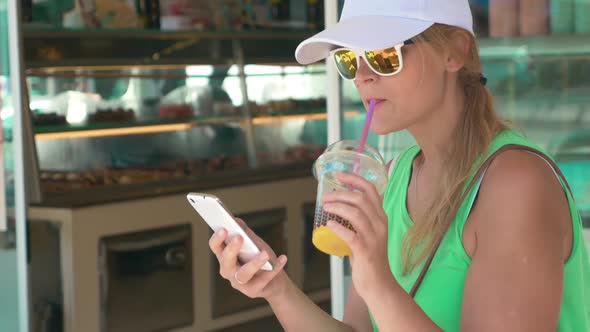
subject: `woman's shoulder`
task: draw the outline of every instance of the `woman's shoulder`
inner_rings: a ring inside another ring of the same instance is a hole
[[[509,191],[546,188],[544,189],[555,188],[563,195],[563,189],[546,155],[541,151],[537,151],[517,149],[510,149],[502,152],[491,162],[485,176],[484,180],[490,190],[504,190],[509,189]]]
[[[527,315],[526,306],[530,307],[533,302],[547,312],[546,308],[554,308],[553,315],[557,321],[564,282],[563,278],[564,264],[571,251],[571,221],[568,203],[565,197],[563,188],[547,162],[537,155],[521,150],[509,150],[501,153],[493,160],[482,181],[476,204],[469,218],[472,228],[468,235],[471,249],[468,253],[472,259],[469,273],[465,282],[463,305],[470,306],[479,304],[490,305],[501,303],[509,303],[514,317],[520,317],[519,311]],[[505,314],[501,305],[489,312],[499,317]],[[521,299],[529,299],[529,304]],[[543,293],[542,298],[536,295]]]
[[[521,150],[509,150],[501,153],[492,161],[483,180],[478,196],[478,201],[474,210],[476,233],[479,228],[478,237],[493,238],[499,240],[505,232],[519,232],[526,229],[529,237],[541,236],[545,234],[566,234],[571,221],[569,205],[562,185],[548,162],[537,154]]]
[[[535,152],[548,158],[551,159],[551,156],[547,154],[545,150],[541,147],[528,139],[525,134],[519,131],[511,129],[507,129],[496,134],[489,147],[488,154],[490,155],[494,152],[508,145],[513,146],[519,146]]]
[[[533,204],[546,200],[550,200],[553,204],[565,200],[564,189],[555,172],[551,165],[542,153],[533,153],[529,150],[521,150],[515,149],[505,151],[499,154],[491,163],[483,180],[482,185],[480,190],[481,198],[489,197],[492,203],[496,202],[500,204],[504,203],[509,207],[517,208],[522,205]]]

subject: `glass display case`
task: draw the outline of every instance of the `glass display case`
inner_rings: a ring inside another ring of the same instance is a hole
[[[312,176],[312,164],[327,144],[326,69],[324,64],[303,67],[294,63],[293,51],[306,32],[177,32],[143,31],[72,30],[27,28],[24,32],[27,103],[36,164],[30,167],[39,174],[28,177],[40,187],[41,196],[29,209],[31,217],[59,225],[61,271],[63,292],[64,331],[99,331],[103,321],[101,304],[101,254],[97,245],[101,239],[150,232],[157,229],[192,223],[193,271],[193,322],[183,328],[193,331],[248,328],[252,324],[268,324],[266,317],[273,314],[265,303],[242,296],[219,276],[215,258],[207,247],[210,232],[207,226],[186,202],[185,194],[190,191],[203,191],[219,196],[232,213],[243,218],[275,251],[289,255],[287,273],[314,301],[326,308],[330,307],[329,257],[318,252],[311,246],[309,221],[315,200],[316,183]],[[346,98],[344,117],[353,125],[362,125],[363,111],[358,97]],[[122,323],[136,324],[134,319]]]
[[[324,65],[301,67],[293,63],[291,49],[284,50],[282,57],[270,51],[268,38],[284,40],[285,33],[274,36],[262,33],[258,38],[248,33],[217,39],[204,33],[205,47],[217,40],[219,49],[231,48],[231,54],[223,54],[216,60],[197,53],[191,65],[185,49],[168,59],[151,55],[149,63],[136,64],[139,54],[147,49],[145,44],[161,46],[162,40],[174,46],[190,37],[185,33],[123,33],[122,41],[134,41],[140,49],[127,48],[121,61],[108,64],[83,46],[75,53],[67,54],[66,42],[82,42],[83,35],[80,31],[48,33],[44,30],[25,30],[25,43],[52,51],[43,52],[33,47],[26,47],[28,58],[26,76],[38,162],[39,184],[42,194],[40,204],[77,206],[122,199],[255,182],[311,174],[311,164],[326,147],[326,82]],[[345,103],[347,119],[363,118],[358,98],[351,97]],[[113,33],[88,31],[86,35],[105,39],[104,48],[111,51],[116,44],[105,36],[116,38]],[[193,33],[191,39],[200,35]]]

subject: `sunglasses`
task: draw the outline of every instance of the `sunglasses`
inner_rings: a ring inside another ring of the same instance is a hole
[[[340,75],[347,80],[354,80],[360,66],[360,57],[362,57],[372,71],[381,76],[393,76],[399,73],[403,67],[403,61],[401,49],[404,45],[414,44],[413,40],[407,40],[392,47],[380,50],[372,51],[358,49],[342,48],[335,49],[330,52],[330,56],[333,60]]]

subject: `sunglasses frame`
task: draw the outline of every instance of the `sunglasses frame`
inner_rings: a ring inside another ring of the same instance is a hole
[[[357,75],[356,72],[354,78],[348,78],[343,75],[339,69],[335,57],[335,53],[343,50],[350,51],[355,54],[357,65],[357,74],[360,66],[360,58],[362,57],[365,62],[372,71],[377,75],[387,77],[394,76],[400,72],[403,68],[403,62],[402,47],[406,45],[414,44],[414,42],[410,39],[403,42],[397,44],[393,46],[398,54],[399,62],[399,69],[392,73],[386,74],[381,73],[374,69],[368,61],[365,56],[366,52],[372,52],[376,50],[366,50],[353,48],[349,48],[343,47],[332,50],[329,54],[339,74],[344,80],[354,81]],[[393,48],[391,47],[385,48],[386,49]],[[381,49],[380,51],[385,49]],[[358,55],[361,54],[361,56]]]

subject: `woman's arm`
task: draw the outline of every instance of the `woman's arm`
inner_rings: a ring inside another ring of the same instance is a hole
[[[338,180],[357,190],[340,190],[324,194],[324,210],[346,219],[354,226],[355,232],[329,220],[328,226],[346,242],[352,250],[350,258],[352,269],[352,278],[355,291],[362,299],[372,314],[377,326],[381,332],[394,331],[441,331],[429,318],[405,291],[399,285],[392,274],[387,256],[388,218],[383,209],[382,198],[373,185],[358,175],[352,174],[337,174]]]
[[[475,230],[475,248],[464,288],[461,322],[461,331],[529,331],[556,331],[560,311],[564,266],[571,249],[571,217],[563,188],[544,160],[527,152],[508,151],[497,158],[487,172],[479,193],[478,200],[469,220]],[[379,292],[369,293],[365,298],[376,319],[381,331],[404,331],[409,330],[440,331],[397,283],[382,282],[390,287]]]
[[[284,272],[280,277],[285,279],[281,281],[283,289],[278,293],[266,298],[275,314],[282,326],[287,331],[324,331],[328,332],[335,331],[339,331],[361,332],[355,330],[351,327],[333,318],[320,308],[291,281]]]
[[[316,305],[294,284],[283,270],[287,260],[286,256],[277,257],[271,248],[261,239],[240,219],[235,219],[247,234],[262,251],[258,256],[242,266],[238,260],[238,253],[242,245],[243,239],[237,235],[227,246],[224,242],[228,233],[224,230],[217,231],[211,238],[209,242],[210,247],[220,263],[220,275],[231,283],[232,287],[251,298],[265,298],[269,303],[284,329],[288,331],[354,331],[351,327],[333,318]],[[264,271],[260,268],[269,260],[274,263],[274,271]]]
[[[373,331],[367,307],[364,301],[358,294],[353,284],[350,285],[342,323],[332,318],[319,308],[291,282],[284,293],[277,297],[272,297],[267,299],[271,305],[275,314],[278,318],[284,328],[289,331],[305,331],[305,329],[312,331],[342,331],[369,332]],[[291,314],[294,310],[298,312],[298,315]]]
[[[467,226],[476,228],[475,234],[476,244],[464,290],[461,323],[461,331],[555,331],[560,311],[564,264],[571,249],[571,220],[563,189],[552,171],[542,159],[526,152],[508,151],[496,159],[489,169],[479,193],[477,204],[472,212]],[[337,191],[325,195],[323,208],[342,217],[347,217],[357,232],[353,232],[335,223],[327,223],[352,249],[353,281],[372,314],[381,332],[390,331],[442,331],[399,285],[389,270],[386,254],[387,219],[380,207],[381,203],[370,184],[360,177],[344,174],[338,177],[343,182],[354,187],[358,192]]]
[[[373,331],[372,323],[371,322],[368,309],[366,304],[360,296],[355,288],[353,283],[351,283],[349,289],[347,300],[344,312],[343,322],[348,325],[352,327],[355,332],[369,332]]]
[[[471,266],[466,279],[464,292],[461,327],[463,331],[556,331],[559,316],[563,283],[564,265],[571,251],[571,217],[563,188],[552,171],[542,159],[528,152],[509,151],[499,156],[493,163],[487,173],[480,190],[477,204],[473,210],[467,226],[474,230],[475,243]]]
[[[365,294],[365,300],[372,313],[380,332],[399,331],[443,332],[424,312],[396,281],[385,281],[380,283],[381,287],[375,287],[374,291],[370,291]]]

